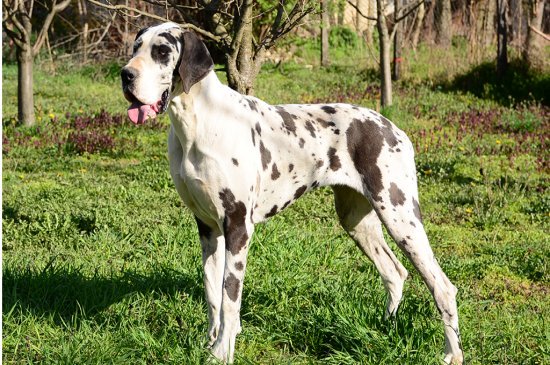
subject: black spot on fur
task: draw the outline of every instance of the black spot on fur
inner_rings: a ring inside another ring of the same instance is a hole
[[[308,130],[311,136],[314,138],[316,137],[315,130],[315,129],[311,122],[306,120],[305,125],[306,130]]]
[[[305,141],[303,138],[300,138],[299,141],[299,147],[302,148],[304,147]]]
[[[406,200],[405,195],[401,189],[394,183],[392,182],[390,185],[389,193],[390,195],[390,200],[391,204],[395,206],[399,205],[403,205],[405,201]]]
[[[238,299],[240,286],[240,282],[239,279],[237,279],[233,273],[230,273],[226,279],[225,277],[224,284],[224,288],[229,298],[235,303]]]
[[[238,160],[234,158],[232,158],[232,161],[235,166],[239,166]]]
[[[386,209],[385,206],[380,206],[381,210],[385,210]]]
[[[294,165],[293,164],[289,164],[288,173],[289,171],[289,173],[293,171],[294,167]]]
[[[321,118],[318,118],[316,119],[319,125],[324,128],[335,127],[336,124],[332,121],[327,121]]]
[[[314,181],[311,186],[313,188],[317,188],[319,186],[319,182],[318,181]]]
[[[256,123],[255,125],[255,129],[259,136],[261,136],[261,127],[259,123]]]
[[[281,210],[285,209],[291,202],[290,200],[288,201],[282,206]]]
[[[278,170],[277,165],[274,163],[272,167],[272,171],[271,178],[273,180],[275,180],[279,178],[281,174],[280,173]]]
[[[380,115],[380,119],[383,125],[381,129],[382,134],[387,143],[390,147],[394,147],[398,144],[398,140],[395,136],[391,122],[386,118]]]
[[[254,129],[251,129],[251,131],[252,141],[254,146],[256,145],[255,142],[255,138]]]
[[[340,130],[338,129],[334,129],[334,134],[339,135],[340,134]]]
[[[164,32],[157,35],[160,37],[162,37],[166,39],[171,45],[175,46],[178,44],[178,40],[172,34],[168,32]]]
[[[248,235],[245,224],[246,210],[245,204],[241,201],[236,201],[234,194],[227,188],[220,191],[219,196],[225,211],[225,215],[223,223],[226,250],[230,251],[233,254],[237,254],[245,246],[248,239]]]
[[[294,134],[296,137],[296,127],[295,123],[291,114],[289,113],[283,108],[279,106],[276,106],[276,110],[277,112],[281,117],[283,121],[283,125],[286,130],[290,133]]]
[[[262,141],[260,141],[260,150],[262,165],[264,170],[267,170],[268,166],[268,165],[271,161],[271,155],[270,151],[266,149]]]
[[[277,213],[278,209],[277,205],[274,205],[270,211],[265,215],[265,218],[268,218],[273,216]]]
[[[158,45],[156,44],[151,47],[151,57],[155,63],[162,64],[160,65],[167,66],[170,61],[170,54],[172,51],[171,47],[165,44],[162,44]]]
[[[142,45],[143,44],[143,40],[141,39],[137,39],[134,43],[133,50],[134,55],[139,49]]]
[[[337,151],[334,147],[329,148],[327,155],[328,154],[330,164],[330,168],[334,171],[336,171],[341,168],[341,164],[339,156],[336,153]]]
[[[241,271],[245,268],[244,267],[243,263],[239,261],[240,262],[235,263],[235,269],[239,271]]]
[[[245,98],[246,102],[247,101],[250,108],[252,110],[256,112],[258,111],[257,108],[257,102],[254,100],[250,100],[252,99]]]
[[[368,119],[363,122],[354,118],[346,132],[348,151],[356,169],[362,177],[362,180],[375,201],[383,201],[379,194],[384,187],[382,183],[382,174],[377,164],[377,160],[383,145],[383,139],[378,124]]]
[[[319,168],[323,166],[324,164],[323,160],[318,160],[316,164],[316,167]]]
[[[416,227],[415,223],[412,221],[410,221],[410,225],[414,227]]]
[[[413,205],[413,212],[415,216],[421,223],[423,222],[420,207],[418,201],[414,198],[412,199]]]
[[[321,108],[325,113],[330,114],[335,114],[337,112],[335,108],[331,106],[327,105],[323,106]]]
[[[295,195],[294,193],[294,198],[295,200],[299,198],[300,196],[304,194],[307,189],[307,187],[308,186],[304,185],[302,186],[296,190]]]

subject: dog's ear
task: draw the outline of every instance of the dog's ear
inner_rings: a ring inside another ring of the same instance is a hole
[[[188,94],[191,87],[195,84],[203,79],[214,67],[214,63],[207,48],[197,35],[191,31],[184,31],[182,35],[183,50],[180,56],[180,62],[178,70],[180,76],[183,83],[184,92]]]

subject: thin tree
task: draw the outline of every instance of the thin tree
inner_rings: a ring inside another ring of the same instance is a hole
[[[329,8],[328,0],[321,0],[321,67],[328,67],[330,62],[329,57],[329,26],[330,28],[329,19],[329,12],[328,8]]]
[[[508,7],[508,0],[497,0],[497,73],[498,77],[502,77],[506,72],[508,65],[507,49],[508,37],[507,31],[508,23],[507,19]]]
[[[33,63],[34,57],[38,54],[46,39],[50,27],[56,14],[62,11],[69,6],[71,0],[64,0],[60,2],[54,0],[49,3],[47,8],[48,13],[33,42],[33,12],[35,9],[35,3],[33,0],[29,1],[17,0],[3,0],[2,7],[3,12],[2,19],[3,28],[14,43],[16,50],[16,54],[18,69],[18,121],[27,126],[31,126],[35,124],[34,102],[33,89]]]
[[[451,4],[451,0],[435,0],[435,18],[436,38],[435,40],[438,45],[445,48],[450,47],[452,40],[452,19]]]
[[[550,42],[550,37],[541,31],[546,0],[529,0],[529,6],[528,25],[526,41],[523,53],[523,57],[527,65],[531,68],[542,68],[545,61],[544,61],[542,41]]]
[[[376,21],[376,25],[379,33],[379,50],[380,58],[379,62],[380,68],[381,93],[380,100],[383,107],[392,105],[392,81],[391,58],[391,45],[397,30],[396,26],[390,31],[386,17],[386,8],[388,3],[383,0],[376,0],[377,8],[377,18],[372,18],[362,13],[351,0],[347,2],[362,16],[367,19]],[[414,4],[403,7],[401,15],[394,18],[394,24],[398,24],[408,16],[418,7],[423,4],[424,0],[420,0]]]

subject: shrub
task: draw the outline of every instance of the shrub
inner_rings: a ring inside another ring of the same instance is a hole
[[[355,32],[348,27],[340,26],[335,26],[330,29],[329,39],[329,43],[331,47],[351,48],[356,48],[359,44],[359,38]]]

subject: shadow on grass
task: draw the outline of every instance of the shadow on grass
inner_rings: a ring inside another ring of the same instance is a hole
[[[84,274],[78,269],[65,266],[61,267],[47,265],[45,269],[38,271],[27,269],[4,267],[3,274],[2,310],[4,315],[15,306],[19,306],[23,311],[27,310],[39,316],[44,315],[53,315],[55,321],[67,321],[79,313],[83,313],[85,317],[91,317],[130,294],[135,293],[158,293],[172,295],[184,292],[193,300],[201,301],[204,296],[203,291],[202,280],[198,272],[194,275],[177,272],[171,269],[164,269],[145,275],[139,273],[127,271],[110,277],[97,274],[91,277]]]
[[[526,66],[521,60],[517,59],[511,61],[505,75],[500,80],[496,73],[496,67],[494,62],[486,62],[476,66],[466,73],[457,76],[451,81],[442,85],[443,90],[469,92],[480,98],[485,99],[493,100],[504,106],[509,106],[517,103],[534,101],[550,107],[550,98],[548,92],[550,89],[550,74],[546,73],[531,71]]]

